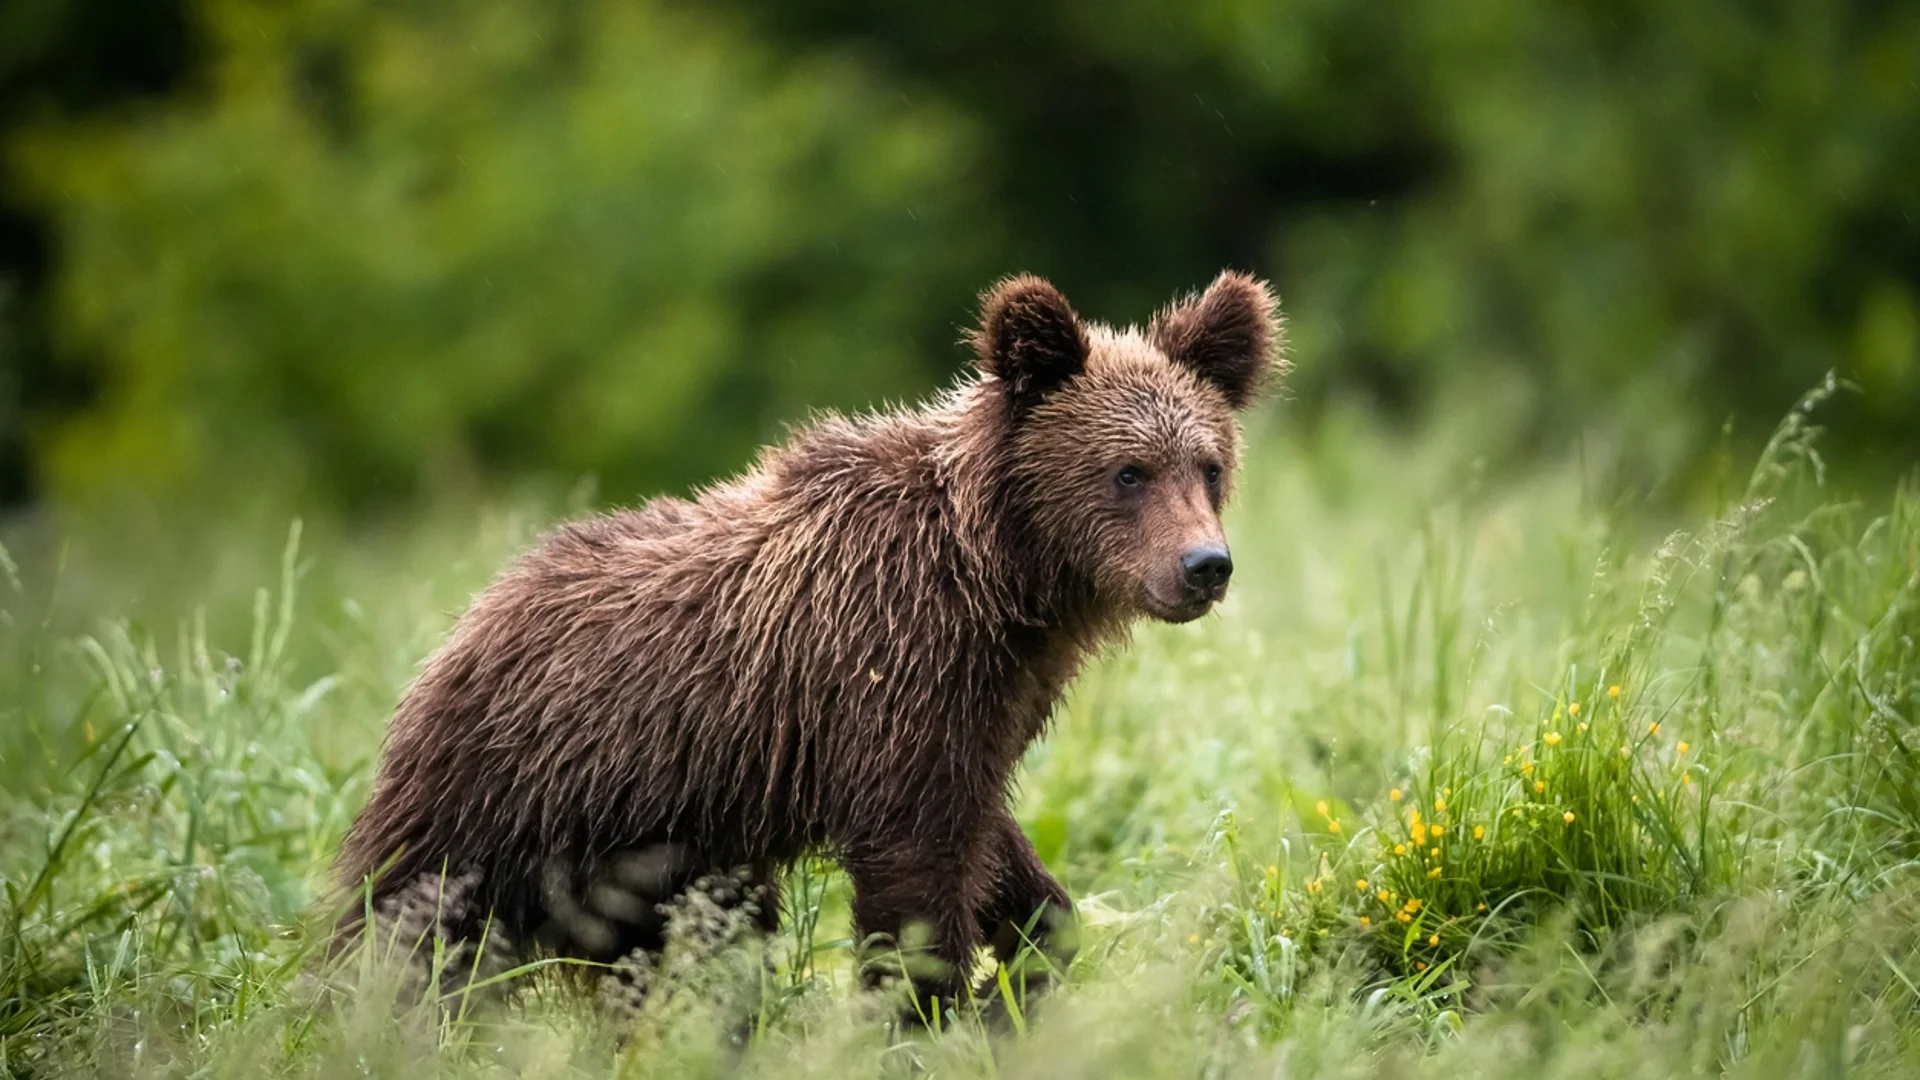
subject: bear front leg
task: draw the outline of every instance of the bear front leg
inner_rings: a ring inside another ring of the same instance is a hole
[[[1038,989],[1053,971],[1064,972],[1078,949],[1078,931],[1072,900],[1060,883],[1050,874],[1006,807],[997,808],[991,827],[993,877],[976,917],[996,958],[1010,969],[1016,991]],[[983,996],[993,996],[998,987],[985,987]],[[1026,951],[1030,944],[1038,955]]]
[[[881,846],[861,846],[842,855],[854,889],[852,912],[855,936],[863,955],[862,979],[870,986],[904,975],[914,996],[913,1012],[930,1023],[937,1007],[944,1016],[965,997],[975,951],[982,942],[976,911],[985,895],[978,844],[931,844],[907,840]]]

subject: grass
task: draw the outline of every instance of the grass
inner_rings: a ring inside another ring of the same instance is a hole
[[[579,992],[544,968],[497,972],[487,994],[445,977],[422,988],[370,953],[330,967],[316,955],[315,900],[333,845],[364,795],[381,726],[403,682],[471,591],[551,513],[449,513],[379,537],[291,533],[278,551],[247,538],[198,542],[182,564],[101,556],[78,529],[63,549],[18,542],[0,583],[0,1070],[25,1075],[1087,1075],[1572,1076],[1920,1074],[1920,731],[1920,490],[1849,502],[1822,486],[1812,418],[1824,390],[1794,412],[1752,470],[1683,532],[1599,482],[1598,451],[1490,482],[1457,437],[1398,438],[1338,417],[1315,436],[1260,435],[1230,527],[1242,573],[1223,613],[1195,627],[1150,627],[1087,673],[1025,764],[1018,811],[1038,849],[1081,900],[1085,945],[1066,986],[1040,1004],[1008,995],[1009,1027],[990,1031],[966,1012],[925,1031],[892,1031],[852,975],[844,882],[826,862],[799,868],[780,937],[721,949],[675,944],[644,1006]]]

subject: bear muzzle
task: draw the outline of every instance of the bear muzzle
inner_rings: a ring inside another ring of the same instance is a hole
[[[1146,590],[1144,607],[1149,614],[1162,621],[1175,624],[1189,622],[1207,613],[1226,594],[1233,567],[1230,551],[1223,543],[1209,542],[1191,547],[1180,556],[1177,579],[1163,582],[1160,588],[1149,586]]]

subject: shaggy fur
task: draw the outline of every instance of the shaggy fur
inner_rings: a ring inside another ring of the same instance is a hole
[[[1012,772],[1083,660],[1142,614],[1179,622],[1204,614],[1225,584],[1196,590],[1181,569],[1188,552],[1224,545],[1219,522],[1239,438],[1231,410],[1245,406],[1279,364],[1280,318],[1266,284],[1226,272],[1205,291],[1159,314],[1144,333],[1083,323],[1054,287],[1030,276],[1005,280],[982,296],[975,377],[923,409],[813,423],[742,476],[687,501],[669,499],[560,527],[480,595],[406,695],[391,726],[373,794],[347,838],[336,869],[343,886],[386,895],[424,874],[479,872],[476,900],[517,943],[548,937],[561,950],[608,958],[653,942],[652,903],[634,904],[712,870],[748,866],[764,890],[794,858],[827,851],[851,874],[857,932],[898,942],[915,924],[936,963],[923,988],[953,994],[982,943],[1006,960],[1036,913],[1063,930],[1073,907],[1008,813]]]

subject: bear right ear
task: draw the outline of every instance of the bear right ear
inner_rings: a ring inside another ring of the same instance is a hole
[[[1015,411],[1025,411],[1084,369],[1090,349],[1090,341],[1078,317],[1060,291],[1044,280],[1030,275],[1019,275],[998,283],[981,297],[980,326],[969,335],[981,371],[1002,381]]]

